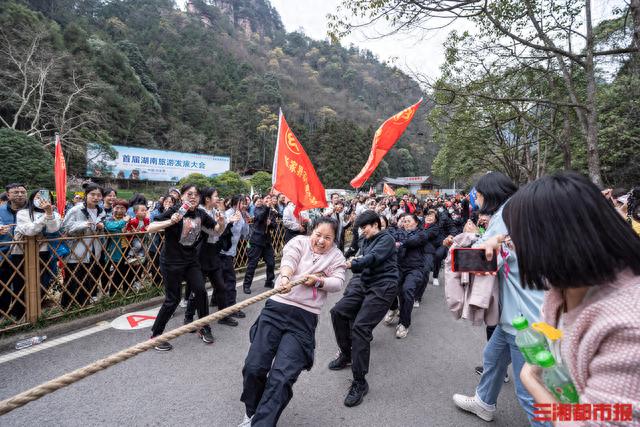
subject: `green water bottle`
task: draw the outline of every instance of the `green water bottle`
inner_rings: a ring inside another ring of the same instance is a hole
[[[575,404],[579,403],[579,396],[569,374],[563,366],[557,364],[551,352],[544,350],[538,353],[535,358],[538,365],[543,368],[542,378],[546,387],[560,403]]]
[[[537,363],[535,358],[538,352],[548,349],[546,338],[543,335],[529,327],[528,320],[523,316],[519,316],[512,320],[512,325],[517,331],[515,342],[528,363],[536,365]]]

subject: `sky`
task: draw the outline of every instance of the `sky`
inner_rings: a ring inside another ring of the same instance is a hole
[[[344,46],[355,45],[361,49],[367,49],[373,52],[380,60],[385,62],[390,61],[396,66],[411,75],[418,74],[434,81],[440,74],[439,68],[444,61],[444,49],[443,44],[452,29],[462,31],[470,29],[470,23],[462,21],[458,21],[453,24],[441,29],[411,34],[394,35],[382,38],[375,38],[378,34],[375,30],[369,29],[350,35],[341,41]],[[335,12],[342,0],[269,0],[280,15],[287,32],[302,30],[308,37],[321,40],[327,38],[327,14]],[[625,4],[623,0],[597,0],[592,2],[594,22],[609,15],[613,7]],[[185,0],[177,0],[178,4],[183,7]]]

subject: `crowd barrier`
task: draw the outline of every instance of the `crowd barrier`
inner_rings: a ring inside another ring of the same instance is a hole
[[[164,233],[118,233],[76,237],[63,236],[52,238],[17,236],[10,241],[0,242],[0,334],[44,321],[81,314],[95,308],[100,304],[105,307],[116,306],[158,295],[163,288],[160,270],[160,255],[164,241]],[[276,258],[280,258],[284,242],[284,227],[279,223],[271,231]],[[240,240],[234,265],[237,271],[246,268],[248,248],[247,241]]]

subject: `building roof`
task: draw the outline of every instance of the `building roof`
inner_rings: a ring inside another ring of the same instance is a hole
[[[432,184],[432,180],[430,176],[415,176],[413,177],[400,177],[394,178],[388,177],[384,177],[383,181],[389,184],[398,185],[404,186],[411,185]]]

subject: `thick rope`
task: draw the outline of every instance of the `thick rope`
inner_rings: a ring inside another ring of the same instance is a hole
[[[0,415],[3,415],[30,402],[37,400],[44,396],[81,380],[85,378],[119,363],[127,360],[154,347],[162,341],[168,341],[206,326],[213,322],[224,318],[251,305],[264,300],[274,295],[282,292],[282,289],[272,289],[217,312],[165,333],[159,336],[118,352],[95,362],[32,388],[0,402]],[[304,280],[290,282],[292,287],[302,284]]]

